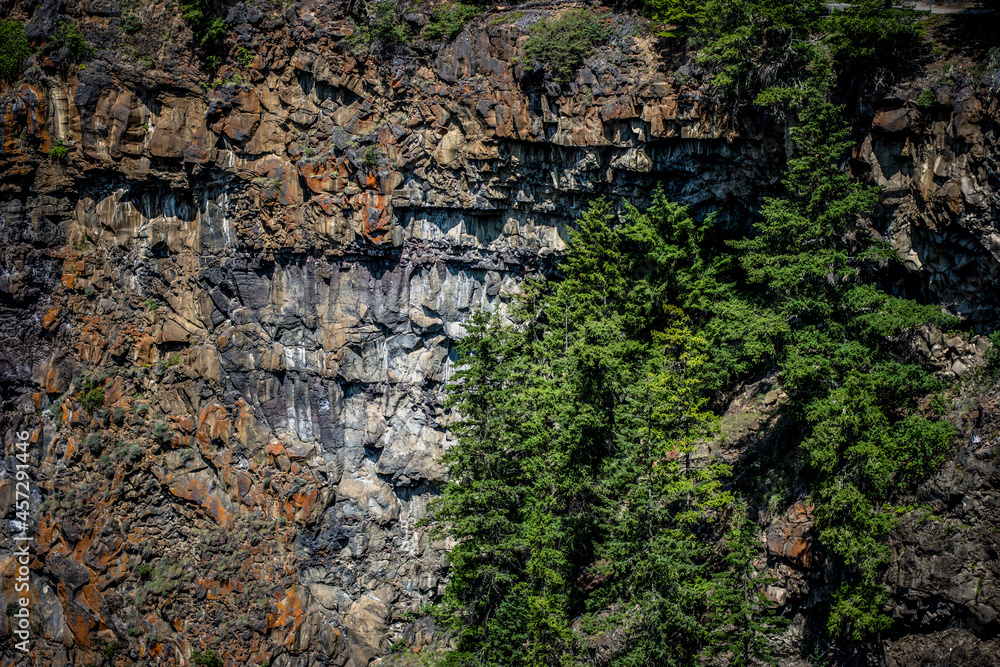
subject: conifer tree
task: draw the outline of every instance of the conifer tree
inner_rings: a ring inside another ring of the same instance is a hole
[[[737,506],[724,542],[723,566],[712,582],[711,609],[709,616],[712,636],[709,645],[711,655],[727,655],[730,667],[743,667],[762,664],[776,664],[769,640],[787,625],[787,620],[776,614],[772,603],[765,594],[766,587],[775,581],[761,571],[765,561],[764,550],[760,541],[760,529],[747,518],[745,506]]]

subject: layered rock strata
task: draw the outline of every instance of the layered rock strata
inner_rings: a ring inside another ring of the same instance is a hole
[[[620,36],[591,56],[569,84],[555,85],[517,60],[530,25],[551,11],[525,8],[481,16],[452,42],[359,54],[350,47],[354,26],[345,3],[308,0],[278,13],[263,4],[229,9],[229,58],[209,81],[175,5],[156,2],[136,10],[143,26],[135,35],[121,30],[129,11],[113,5],[66,9],[98,49],[83,67],[68,64],[64,50],[33,58],[24,78],[2,89],[3,194],[0,200],[0,373],[4,432],[31,431],[40,510],[32,582],[34,665],[130,660],[138,664],[186,664],[193,649],[212,648],[232,664],[365,666],[402,637],[418,650],[434,633],[416,618],[442,592],[447,545],[418,523],[446,475],[439,458],[449,439],[443,389],[456,365],[455,344],[472,312],[502,310],[524,275],[553,270],[575,215],[598,194],[644,203],[655,184],[696,210],[750,211],[779,186],[785,152],[784,130],[778,119],[720,102],[676,55],[613,16]],[[984,290],[997,279],[996,103],[976,80],[938,88],[932,108],[918,107],[919,85],[884,100],[851,168],[886,187],[887,216],[873,225],[899,250],[917,289],[977,323],[995,316]],[[17,8],[34,40],[53,43],[61,17],[58,3]],[[9,474],[0,485],[0,506],[8,507],[14,489]],[[773,558],[799,558],[800,551],[784,541]],[[798,507],[787,518],[800,530],[809,514]]]

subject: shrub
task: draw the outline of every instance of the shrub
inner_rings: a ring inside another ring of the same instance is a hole
[[[458,2],[434,9],[434,20],[425,27],[423,34],[428,40],[451,40],[461,32],[469,21],[482,12],[481,8]]]
[[[54,159],[60,159],[65,158],[68,154],[68,148],[64,146],[62,138],[57,137],[54,142],[53,146],[50,151],[50,157]]]
[[[364,151],[361,162],[363,166],[370,170],[378,169],[379,161],[380,157],[378,149],[374,146],[370,146]]]
[[[398,8],[395,0],[381,0],[369,6],[362,25],[357,26],[357,30],[347,39],[353,50],[358,51],[366,49],[377,41],[383,46],[388,46],[403,43],[409,39],[409,28],[398,20]]]
[[[24,27],[21,22],[10,20],[5,20],[0,23],[0,77],[11,81],[15,79],[20,72],[22,60],[32,53],[24,32]]]
[[[162,443],[166,440],[168,431],[168,427],[166,423],[161,421],[157,421],[154,426],[153,431],[153,438],[158,442]]]
[[[1000,330],[996,330],[989,335],[991,345],[984,354],[985,366],[987,372],[990,376],[995,378],[1000,376]]]
[[[582,9],[569,11],[555,18],[541,20],[532,25],[530,35],[524,47],[525,58],[528,62],[541,64],[547,68],[558,81],[568,81],[586,57],[590,55],[595,47],[606,39],[608,33],[599,18],[590,10]]]
[[[103,644],[99,650],[102,655],[105,659],[111,660],[120,653],[122,646],[118,641],[112,641]]]
[[[936,94],[930,89],[924,89],[915,102],[916,106],[926,109],[931,107],[937,100]]]
[[[249,68],[252,64],[256,56],[252,51],[240,45],[237,50],[237,59],[242,68]]]
[[[86,443],[87,446],[92,455],[97,455],[102,450],[102,445],[101,436],[96,433],[92,433],[87,436]]]
[[[212,649],[206,649],[203,651],[195,649],[192,653],[192,662],[196,665],[207,667],[224,667],[224,662]]]
[[[143,563],[136,569],[135,574],[138,579],[144,581],[149,580],[152,575],[152,569],[147,563]]]
[[[76,23],[69,21],[61,21],[57,35],[59,39],[65,46],[75,61],[80,61],[89,57],[93,52],[93,48],[80,31]]]
[[[205,47],[216,45],[224,38],[226,30],[226,24],[221,18],[212,16],[208,0],[181,0],[180,5],[182,17],[190,26],[194,35],[195,41],[198,45]]]
[[[103,388],[98,387],[92,389],[85,394],[81,400],[81,403],[87,411],[92,412],[103,406],[105,399],[104,391]]]
[[[123,27],[124,31],[129,34],[134,34],[140,31],[142,26],[141,20],[134,14],[130,13],[126,18]]]

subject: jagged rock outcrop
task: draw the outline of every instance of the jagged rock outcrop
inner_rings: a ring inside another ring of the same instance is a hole
[[[403,637],[416,649],[432,641],[433,628],[412,618],[442,593],[446,544],[418,523],[446,474],[439,459],[449,439],[443,389],[456,363],[455,342],[474,311],[502,309],[524,275],[551,270],[565,246],[568,226],[590,197],[603,194],[643,203],[656,183],[694,209],[752,209],[778,185],[784,164],[784,129],[778,119],[722,103],[661,44],[629,32],[590,57],[571,83],[555,86],[515,61],[531,23],[551,11],[527,8],[483,16],[448,45],[417,42],[408,52],[359,55],[351,50],[347,3],[306,0],[277,14],[261,3],[229,9],[229,58],[209,81],[174,3],[156,2],[137,9],[142,31],[121,32],[128,11],[114,6],[10,6],[37,42],[55,42],[59,15],[73,18],[98,49],[80,68],[61,49],[34,57],[23,79],[2,89],[0,223],[0,382],[4,431],[30,430],[39,511],[32,580],[34,665],[81,665],[122,656],[139,664],[187,664],[193,649],[211,647],[233,664],[365,666]],[[887,218],[879,223],[927,294],[975,321],[995,316],[984,289],[996,281],[996,100],[972,83],[942,88],[927,120],[919,120],[908,90],[885,102],[857,158],[886,189]],[[774,533],[777,554],[804,566],[808,507],[791,509],[785,534]],[[10,555],[0,557],[5,601],[11,594]],[[11,476],[0,481],[0,501],[11,499]],[[924,581],[914,564],[906,581]]]

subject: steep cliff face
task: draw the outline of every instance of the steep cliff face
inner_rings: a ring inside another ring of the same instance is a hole
[[[127,657],[139,664],[186,664],[193,648],[212,648],[233,664],[366,665],[404,636],[416,650],[431,639],[427,622],[411,622],[443,590],[447,545],[418,523],[446,473],[438,460],[449,439],[443,389],[456,362],[454,346],[472,312],[501,310],[524,276],[552,270],[566,242],[568,225],[590,197],[603,194],[643,203],[656,183],[694,209],[750,210],[780,182],[785,136],[779,120],[723,103],[655,42],[618,17],[619,36],[592,56],[570,84],[554,85],[517,61],[530,23],[550,13],[528,7],[482,16],[452,42],[358,55],[351,50],[347,3],[308,1],[283,9],[256,3],[228,10],[230,59],[208,81],[175,3],[7,6],[36,41],[54,43],[61,17],[72,17],[97,48],[92,58],[74,65],[63,48],[37,56],[23,78],[3,88],[0,309],[0,376],[4,429],[31,431],[39,512],[32,581],[34,665],[84,664]],[[936,85],[933,104],[919,107],[917,84],[883,101],[851,168],[886,187],[885,216],[874,224],[903,256],[915,287],[978,324],[997,316],[989,291],[1000,274],[996,151],[998,104],[983,81]],[[930,341],[926,353],[941,359],[968,351]],[[2,556],[5,600],[11,598],[11,554]],[[0,504],[9,508],[14,489],[8,475],[0,488]],[[121,29],[130,13],[142,20],[137,32]],[[415,10],[407,19],[425,24],[427,13]],[[982,609],[980,629],[996,622]]]

